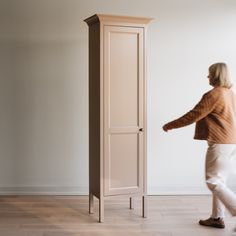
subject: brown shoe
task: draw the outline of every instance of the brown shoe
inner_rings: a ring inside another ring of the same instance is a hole
[[[224,222],[222,218],[216,219],[209,217],[211,218],[209,218],[205,220],[200,220],[199,223],[200,225],[212,227],[219,228],[225,228],[225,226]]]

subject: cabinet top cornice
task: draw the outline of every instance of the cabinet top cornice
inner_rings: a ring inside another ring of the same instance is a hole
[[[144,24],[148,24],[153,18],[142,17],[124,16],[113,15],[101,14],[96,14],[84,20],[88,25],[90,25],[94,24],[98,22],[120,22],[127,23]]]

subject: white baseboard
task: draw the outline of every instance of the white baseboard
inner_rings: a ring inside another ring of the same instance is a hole
[[[65,186],[20,186],[15,187],[13,186],[6,186],[4,187],[0,187],[0,195],[88,195],[88,187],[76,186],[67,187]],[[205,187],[193,187],[185,186],[187,187],[178,186],[180,187],[175,186],[161,187],[151,186],[153,187],[148,187],[148,195],[206,195],[210,194],[210,191]],[[231,187],[231,188],[235,193],[236,191],[236,186]]]
[[[207,188],[201,187],[178,187],[174,186],[164,187],[158,187],[154,186],[148,188],[148,194],[151,195],[203,195],[210,194],[209,190]]]
[[[212,193],[207,189],[207,187],[191,187],[187,186],[185,187],[181,186],[177,186],[159,187],[154,186],[152,187],[148,187],[148,195],[208,195]],[[230,189],[235,192],[236,192],[236,186],[234,186]]]
[[[88,195],[88,187],[74,186],[70,187],[64,186],[20,186],[14,187],[15,186],[7,187],[0,187],[0,195]]]

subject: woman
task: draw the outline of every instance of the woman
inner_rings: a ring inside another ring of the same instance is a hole
[[[208,147],[206,155],[206,166],[205,171],[206,183],[209,189],[211,190],[213,199],[212,209],[212,213],[209,219],[199,221],[199,225],[221,228],[225,228],[224,219],[225,206],[233,216],[236,216],[236,196],[226,185],[226,180],[235,165],[236,143],[236,99],[235,95],[231,89],[232,85],[229,79],[227,65],[224,63],[217,63],[209,66],[209,83],[213,88],[213,89],[204,94],[199,103],[190,111],[181,117],[164,125],[162,130],[166,131],[186,126],[196,122],[194,139],[203,140],[207,140],[208,144]]]

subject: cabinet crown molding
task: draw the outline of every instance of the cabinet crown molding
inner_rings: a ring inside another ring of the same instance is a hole
[[[126,16],[111,15],[105,14],[96,14],[84,20],[88,25],[91,25],[100,22],[121,22],[126,23],[143,24],[148,24],[153,18],[142,17]]]

